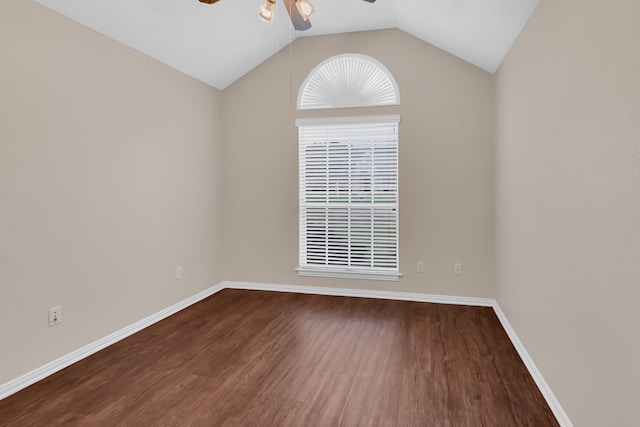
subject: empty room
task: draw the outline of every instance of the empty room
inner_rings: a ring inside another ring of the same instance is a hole
[[[0,0],[0,426],[531,426],[640,427],[640,337],[640,25],[640,3],[628,0]]]

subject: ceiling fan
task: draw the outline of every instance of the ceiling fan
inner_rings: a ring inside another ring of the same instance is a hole
[[[310,16],[314,13],[315,9],[309,0],[282,0],[289,15],[294,28],[299,31],[304,31],[311,28]],[[258,16],[262,19],[268,22],[272,21],[275,9],[276,0],[264,0],[258,11]],[[208,4],[214,4],[220,0],[199,0],[200,2]],[[371,3],[375,2],[377,0],[362,0]]]

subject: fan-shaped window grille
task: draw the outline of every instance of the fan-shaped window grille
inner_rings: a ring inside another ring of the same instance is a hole
[[[332,57],[319,64],[307,77],[300,90],[298,100],[298,110],[360,107],[393,105],[401,104],[398,87],[393,77],[386,67],[378,61],[368,56],[357,54],[345,54]]]

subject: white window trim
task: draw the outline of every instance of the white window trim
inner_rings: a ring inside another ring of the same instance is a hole
[[[399,269],[399,254],[397,257],[398,266],[398,270],[386,272],[380,271],[364,271],[357,269],[334,267],[299,267],[295,269],[299,276],[308,277],[318,277],[373,280],[392,281],[398,281],[402,275]],[[391,115],[359,116],[335,117],[305,118],[298,118],[295,122],[296,127],[305,126],[316,126],[358,123],[379,123],[396,122],[400,125],[401,119],[399,114]],[[399,226],[396,238],[397,247],[400,248],[400,243]]]
[[[400,115],[396,114],[391,115],[358,116],[336,117],[303,118],[296,119],[295,123],[296,127],[305,126],[312,126],[333,125],[357,123],[379,123],[394,122],[401,123]]]
[[[398,281],[402,274],[399,272],[391,272],[387,273],[377,272],[364,272],[355,270],[332,268],[323,269],[321,268],[304,268],[300,267],[295,269],[299,276],[308,277],[321,277],[334,278],[357,279],[391,281]]]

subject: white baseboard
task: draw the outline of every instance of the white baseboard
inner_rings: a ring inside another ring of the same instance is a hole
[[[492,307],[495,302],[493,299],[438,295],[384,291],[321,287],[271,284],[244,282],[225,281],[222,284],[225,288],[285,292],[324,295],[367,298],[436,303],[462,305],[479,306]]]
[[[257,290],[338,296],[382,299],[462,305],[492,307],[511,341],[554,414],[561,427],[573,427],[573,425],[530,356],[498,304],[494,299],[382,291],[336,288],[270,284],[245,282],[225,281],[165,309],[68,354],[0,386],[0,400],[25,388],[75,363],[177,312],[226,288],[234,289]]]
[[[197,294],[130,325],[109,335],[87,345],[40,367],[0,386],[0,400],[5,398],[53,374],[133,334],[171,315],[176,313],[193,304],[223,289],[222,284],[218,284]]]
[[[497,302],[494,302],[493,308],[497,316],[515,348],[549,406],[555,416],[561,427],[573,427],[572,423],[552,391],[535,364],[502,310]]]

